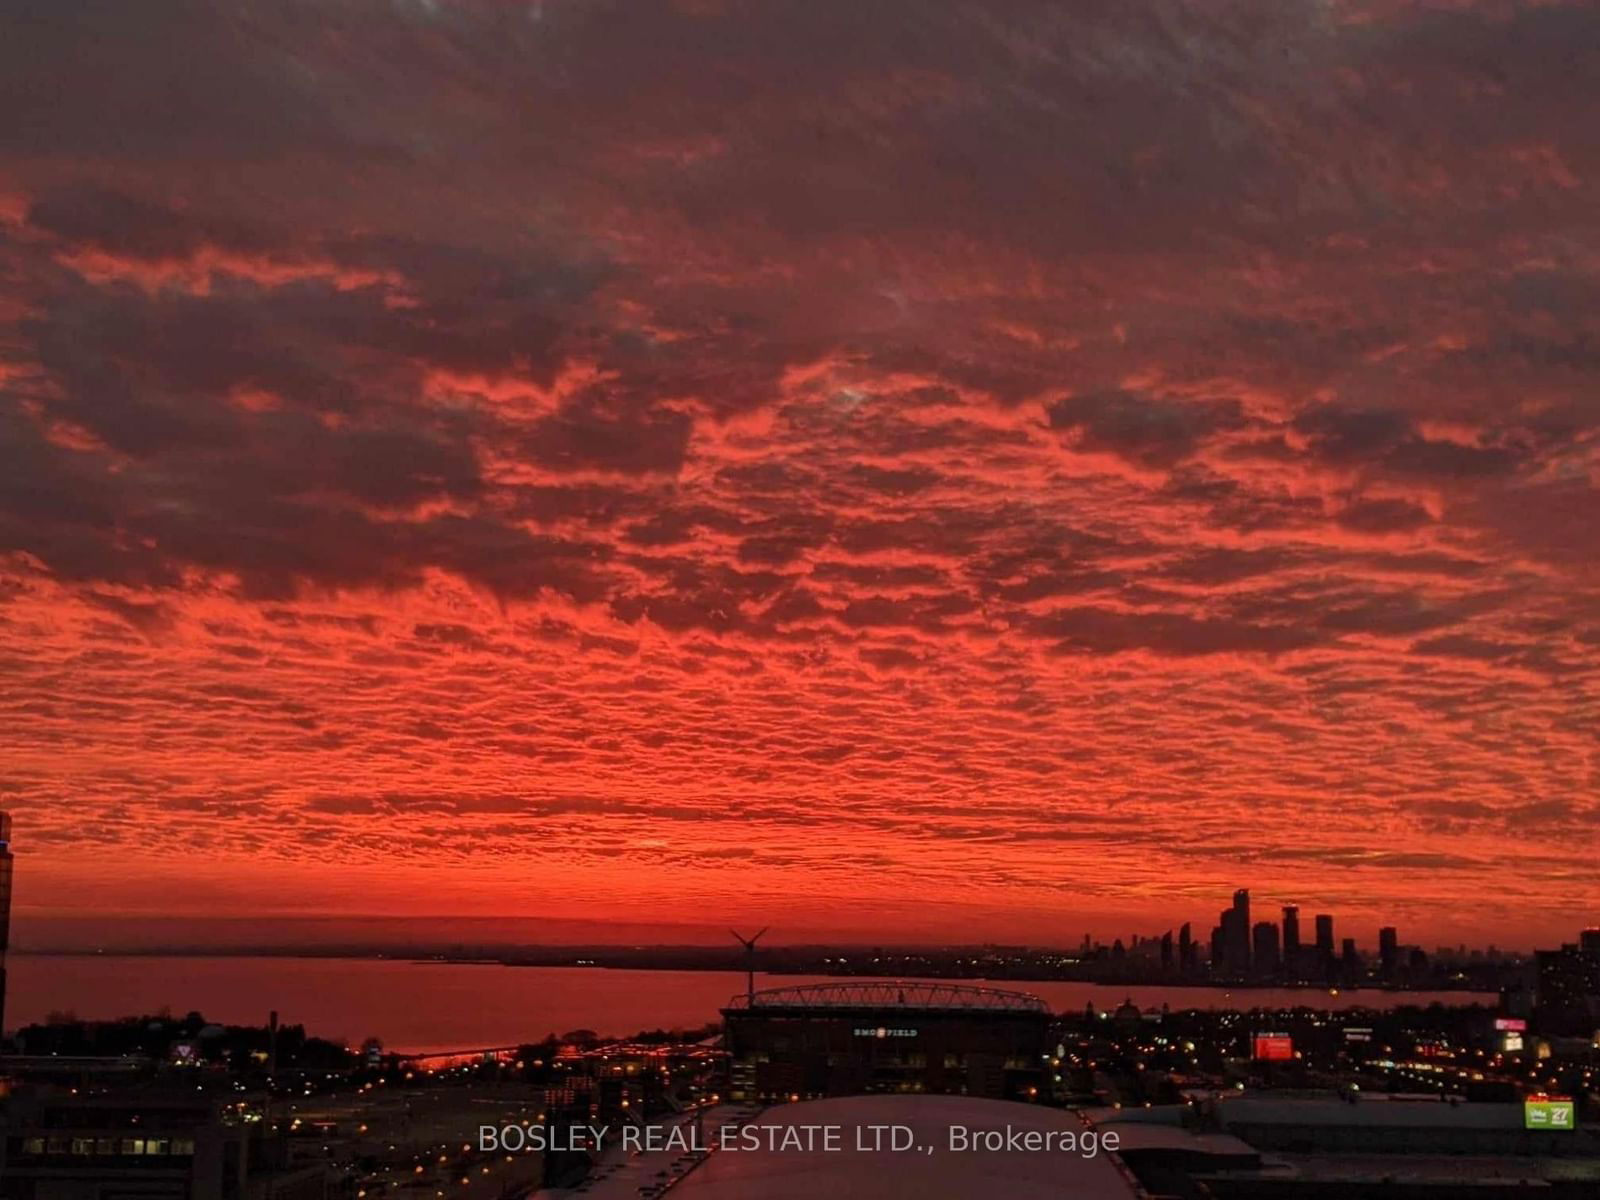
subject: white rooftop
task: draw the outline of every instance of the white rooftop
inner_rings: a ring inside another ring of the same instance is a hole
[[[840,1127],[844,1148],[837,1152],[803,1149],[722,1150],[714,1153],[667,1194],[666,1200],[818,1200],[960,1200],[1004,1197],[1008,1200],[1129,1200],[1138,1193],[1116,1158],[1103,1149],[1090,1159],[1075,1150],[1013,1149],[955,1151],[948,1147],[951,1126],[970,1130],[1072,1132],[1080,1136],[1089,1128],[1073,1112],[1012,1102],[952,1096],[870,1095],[787,1104],[768,1109],[752,1120],[757,1125]],[[856,1130],[875,1126],[909,1126],[915,1149],[903,1152],[854,1150]]]

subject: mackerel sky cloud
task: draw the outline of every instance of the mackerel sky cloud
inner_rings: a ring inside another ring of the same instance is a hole
[[[894,918],[907,936],[1039,941],[1207,922],[1232,887],[1415,937],[1553,939],[1600,906],[1596,736],[1600,726],[1600,8],[1566,3],[472,3],[360,0],[310,4],[4,0],[0,72],[0,800],[17,818],[19,928],[108,916],[495,916],[640,923],[771,921],[793,935],[844,936]]]

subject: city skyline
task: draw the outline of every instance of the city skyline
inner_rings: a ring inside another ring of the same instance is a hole
[[[1248,957],[1259,920],[1298,903],[1304,943],[1331,912],[1338,937],[1396,926],[1408,942],[1552,946],[1599,916],[1595,731],[1600,725],[1600,351],[1598,10],[1587,4],[1295,4],[1007,5],[443,4],[357,0],[336,9],[154,3],[18,6],[0,51],[0,463],[0,804],[15,820],[14,942],[348,935],[372,924],[511,922],[587,936],[774,925],[804,940],[1034,943],[1187,920],[1205,944],[1221,897],[1248,880],[1258,918],[1232,935]]]
[[[58,927],[55,942],[49,934],[22,947],[25,952],[60,953],[113,950],[202,952],[257,947],[279,953],[298,945],[308,949],[342,946],[363,954],[426,946],[429,925],[437,938],[453,927],[466,945],[515,949],[514,935],[528,930],[527,922],[513,918],[438,918],[282,920],[274,922],[270,939],[242,938],[239,924],[223,920],[228,933],[217,938],[218,923],[211,923],[211,936],[189,934],[190,942],[181,941],[184,929],[207,929],[206,924],[172,918],[146,930],[144,939],[126,940],[116,932],[118,922],[143,918],[97,918],[88,930],[69,920]],[[1250,888],[1233,890],[1231,906],[1220,912],[1203,962],[1191,920],[1170,917],[1166,930],[1157,933],[1133,932],[1127,942],[1111,933],[1109,942],[1085,931],[1079,948],[1084,955],[1158,949],[1161,965],[1173,975],[1276,978],[1314,982],[1325,973],[1332,983],[1341,960],[1334,954],[1334,913],[1313,914],[1314,941],[1301,943],[1298,904],[1282,904],[1280,921],[1250,921]],[[565,934],[528,946],[640,945],[670,929],[679,940],[659,942],[661,948],[725,945],[725,931],[753,957],[756,940],[776,931],[767,926],[751,938],[705,925],[603,925],[607,937],[587,942],[578,935],[595,932],[598,922],[565,922]],[[1400,943],[1396,925],[1382,925],[1367,939],[1343,936],[1343,966],[1347,972],[1359,964],[1351,953],[1357,946],[1382,965],[1379,977],[1395,983],[1402,973],[1399,950],[1425,954],[1421,946]],[[10,852],[11,816],[0,810],[0,1016],[5,1010],[5,952],[9,944],[14,855]],[[898,949],[939,948],[937,941],[886,941],[881,923],[870,927],[873,936],[852,945],[887,944]],[[1518,953],[1518,948],[1495,945],[1469,947],[1464,943],[1436,948],[1452,955]],[[1066,951],[1071,938],[1061,935],[1031,944],[1031,949]],[[784,947],[828,944],[779,934],[766,941]],[[1600,926],[1588,926],[1582,933],[1586,950],[1600,944]],[[977,945],[1004,946],[992,937]],[[319,936],[305,937],[309,925]]]

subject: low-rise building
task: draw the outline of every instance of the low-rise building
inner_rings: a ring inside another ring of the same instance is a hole
[[[290,1166],[284,1141],[263,1135],[262,1127],[232,1118],[219,1100],[166,1088],[121,1089],[93,1095],[78,1095],[66,1090],[23,1088],[6,1098],[0,1111],[0,1200],[327,1200],[326,1169],[320,1165]]]

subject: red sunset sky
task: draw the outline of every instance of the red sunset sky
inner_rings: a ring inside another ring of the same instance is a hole
[[[327,918],[298,937],[376,928],[351,918],[487,917],[527,938],[712,936],[731,923],[773,923],[778,939],[1060,941],[1210,922],[1233,887],[1337,915],[1363,943],[1392,921],[1406,938],[1551,943],[1600,916],[1600,717],[1600,8],[1566,3],[544,3],[354,0],[338,3],[8,3],[0,55],[0,803],[16,816],[18,941],[255,938],[260,918]]]

